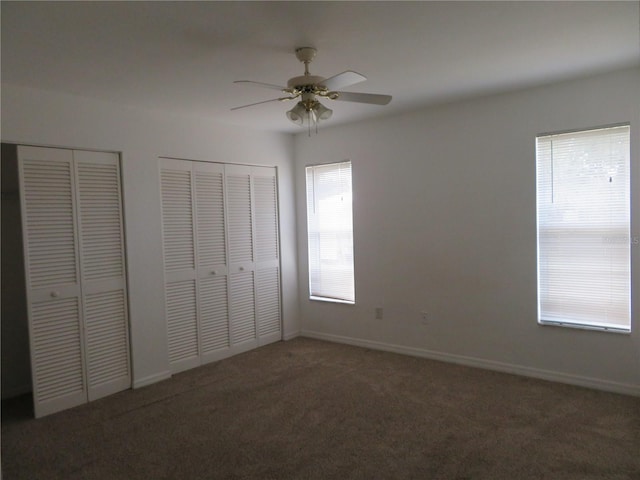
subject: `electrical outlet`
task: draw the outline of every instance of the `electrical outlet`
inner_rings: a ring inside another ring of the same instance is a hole
[[[383,308],[381,307],[376,307],[375,310],[375,319],[381,320],[382,318],[383,320]]]
[[[422,311],[420,312],[421,318],[421,323],[426,325],[427,324],[429,320],[429,316],[428,312],[424,311]]]

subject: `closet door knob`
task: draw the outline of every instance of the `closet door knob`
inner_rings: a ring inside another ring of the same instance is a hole
[[[218,272],[216,270],[212,270],[214,271],[211,271],[212,276],[213,275],[217,275]]]
[[[242,266],[240,266],[239,269],[239,271],[244,271],[244,267]]]
[[[52,291],[50,295],[51,297],[55,298],[59,296],[59,292],[57,291]]]

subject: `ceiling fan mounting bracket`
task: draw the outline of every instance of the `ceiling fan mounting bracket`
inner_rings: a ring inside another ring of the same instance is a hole
[[[298,60],[306,64],[312,62],[317,52],[316,48],[310,47],[300,47],[295,49],[295,53]]]

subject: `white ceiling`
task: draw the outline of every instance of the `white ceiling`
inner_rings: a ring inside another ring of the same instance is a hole
[[[96,98],[144,108],[211,117],[228,124],[285,132],[300,130],[284,117],[291,104],[275,102],[231,112],[229,108],[280,96],[277,91],[231,83],[241,79],[284,85],[288,78],[302,74],[303,66],[294,56],[295,47],[312,45],[319,50],[310,73],[327,77],[349,69],[367,76],[368,80],[344,90],[394,95],[391,103],[385,107],[326,100],[334,112],[331,125],[408,110],[460,98],[525,87],[640,64],[640,2],[187,2],[1,2],[2,82]]]

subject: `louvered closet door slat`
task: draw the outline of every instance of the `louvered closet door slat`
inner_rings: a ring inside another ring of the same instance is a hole
[[[277,267],[256,270],[257,296],[257,320],[260,337],[276,336],[274,341],[280,339],[281,322],[280,317],[280,285],[279,270]]]
[[[213,164],[194,165],[196,207],[197,241],[197,265],[202,268],[220,266],[225,266],[227,262],[226,257],[225,222],[223,187],[223,166]]]
[[[195,268],[195,258],[193,224],[192,189],[191,171],[173,169],[161,166],[162,210],[165,270],[169,272],[184,269]]]
[[[229,338],[229,314],[227,305],[228,301],[227,282],[227,277],[222,275],[205,278],[200,280],[200,320],[201,324],[200,329],[202,354],[206,355],[229,347],[230,343]]]
[[[273,176],[262,176],[254,175],[253,180],[254,191],[256,243],[256,261],[260,262],[272,260],[277,261],[279,256],[278,233],[277,196],[277,190],[275,172]]]
[[[167,319],[169,350],[169,359],[174,371],[190,368],[198,364],[198,340],[196,286],[195,279],[177,282],[169,282],[166,286]]]
[[[24,209],[23,222],[25,226],[25,240],[28,263],[28,271],[29,288],[36,289],[78,283],[74,216],[71,154],[63,150],[53,152],[53,160],[46,159],[52,154],[39,149],[20,147],[19,152],[24,156],[22,160],[22,186]]]
[[[165,288],[167,332],[169,351],[169,362],[174,373],[200,365],[198,337],[198,300],[196,266],[196,248],[194,227],[193,186],[192,162],[182,160],[160,159],[160,169],[165,278]]]
[[[81,268],[83,288],[91,292],[97,290],[109,290],[105,285],[105,281],[110,280],[110,285],[118,285],[124,289],[125,269],[121,194],[118,156],[116,154],[96,152],[76,151],[74,155],[76,166],[81,254]]]
[[[234,346],[248,341],[256,340],[255,314],[254,272],[250,272],[235,273],[230,275],[230,299],[231,321],[231,337]]]
[[[226,173],[226,191],[228,220],[227,224],[229,245],[229,261],[231,265],[241,264],[253,261],[253,237],[250,182],[250,169],[246,166],[246,173],[242,173],[241,167],[236,166],[227,168],[233,173]]]
[[[83,296],[88,393],[89,400],[94,400],[131,387],[124,254],[124,246],[119,161],[117,154],[102,152],[74,151],[79,219],[81,276]]]
[[[224,358],[230,346],[229,333],[228,293],[224,190],[224,165],[211,163],[193,162],[196,215],[198,282],[199,288],[199,316],[201,359],[203,363]]]
[[[235,353],[257,346],[257,338],[255,308],[254,250],[251,180],[251,167],[235,165],[225,165],[227,221],[227,234],[229,245],[229,285],[231,342]]]
[[[256,245],[256,261],[255,265],[256,285],[256,310],[259,344],[262,345],[281,340],[280,272],[279,265],[277,185],[275,168],[255,167],[252,170],[253,179],[252,183],[255,206],[254,210]]]
[[[39,417],[81,404],[86,402],[86,397],[80,336],[80,306],[77,297],[36,302],[31,305],[32,365],[34,380],[34,394],[35,416]]]
[[[84,313],[86,333],[87,367],[89,386],[89,400],[93,400],[131,387],[130,376],[125,296],[123,289],[119,289],[114,291],[97,293],[86,295],[84,299]]]
[[[82,267],[83,281],[115,277],[120,278],[124,277],[123,251],[118,163],[102,165],[81,161],[77,163],[78,177],[82,248]]]

